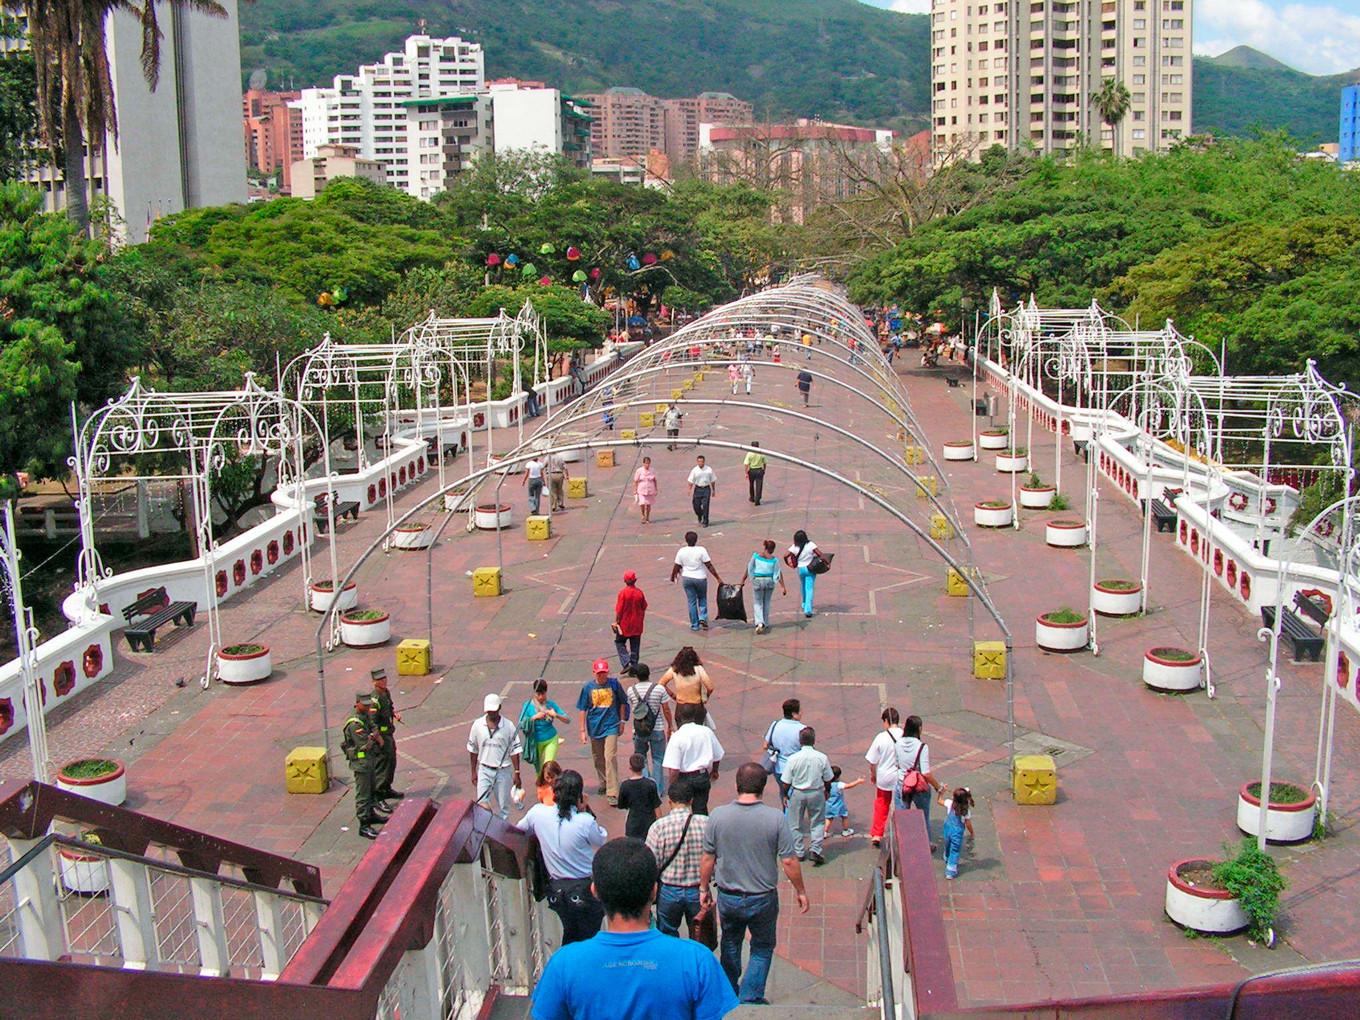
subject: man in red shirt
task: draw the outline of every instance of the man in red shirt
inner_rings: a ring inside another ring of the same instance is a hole
[[[647,600],[636,584],[637,574],[629,569],[623,576],[624,586],[620,591],[616,600],[615,619],[612,628],[621,666],[621,675],[632,675],[635,667],[639,661],[640,644],[643,631]]]

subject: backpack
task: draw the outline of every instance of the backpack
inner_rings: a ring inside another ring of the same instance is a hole
[[[657,682],[651,682],[645,695],[639,694],[638,699],[638,709],[633,716],[633,727],[635,736],[641,738],[650,738],[655,730],[657,722],[657,713],[648,700],[657,686]]]

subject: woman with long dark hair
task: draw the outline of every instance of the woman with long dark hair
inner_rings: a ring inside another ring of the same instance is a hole
[[[559,775],[554,784],[554,804],[537,804],[526,813],[519,826],[535,838],[550,880],[547,903],[561,920],[563,931],[562,945],[591,938],[599,931],[604,915],[603,907],[591,892],[591,869],[595,851],[608,840],[607,832],[597,821],[586,800],[582,775],[568,768]]]
[[[660,681],[677,705],[690,704],[705,705],[715,690],[714,684],[704,668],[696,651],[692,646],[683,646]],[[706,723],[714,729],[710,714]]]
[[[811,541],[805,531],[800,529],[795,532],[792,544],[785,555],[785,561],[791,568],[796,568],[801,582],[802,598],[802,607],[805,617],[811,618],[814,614],[814,598],[816,575],[809,569],[818,555],[818,548],[815,542]]]

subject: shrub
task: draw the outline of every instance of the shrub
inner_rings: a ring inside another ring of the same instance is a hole
[[[1288,884],[1279,872],[1276,861],[1261,850],[1254,839],[1246,839],[1240,845],[1234,858],[1216,864],[1213,876],[1238,900],[1250,920],[1249,935],[1266,941],[1278,911],[1278,895]],[[1225,855],[1232,852],[1231,845],[1224,845]]]

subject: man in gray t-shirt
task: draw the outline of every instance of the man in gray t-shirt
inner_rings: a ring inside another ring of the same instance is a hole
[[[788,821],[782,812],[761,802],[768,775],[759,763],[746,763],[736,771],[737,800],[712,810],[705,831],[700,872],[700,898],[704,910],[718,906],[721,929],[720,962],[742,1003],[765,1003],[764,990],[776,942],[779,865],[795,888],[799,911],[807,913],[808,900]],[[748,928],[751,935],[750,957],[744,978],[742,974],[742,950]],[[716,900],[711,887],[716,874]]]

